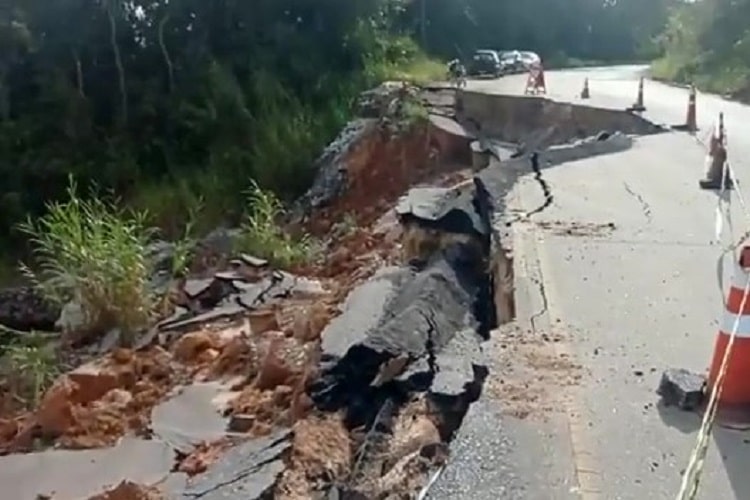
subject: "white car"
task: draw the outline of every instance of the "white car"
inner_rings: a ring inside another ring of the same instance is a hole
[[[512,50],[510,51],[503,51],[499,52],[500,57],[503,65],[509,72],[517,72],[525,70],[525,66],[520,52],[516,50]]]
[[[528,51],[520,51],[520,57],[525,67],[528,68],[533,65],[541,63],[541,59],[538,54]]]

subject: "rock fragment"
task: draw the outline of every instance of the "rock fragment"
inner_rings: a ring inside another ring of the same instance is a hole
[[[158,441],[124,438],[114,447],[101,449],[76,451],[62,450],[52,450],[36,453],[0,457],[0,482],[3,486],[2,498],[13,499],[33,499],[40,495],[48,495],[57,500],[79,500],[103,493],[108,489],[124,481],[129,481],[146,486],[156,485],[166,478],[174,464],[175,454],[167,444]]]
[[[668,369],[663,374],[657,392],[662,398],[663,403],[667,406],[676,406],[683,410],[690,411],[694,410],[700,406],[703,400],[706,381],[705,377],[691,372],[684,369]]]
[[[182,497],[183,499],[220,500],[254,500],[268,497],[285,467],[282,457],[291,447],[291,430],[282,430],[268,437],[250,440],[231,449],[203,473],[191,479]]]
[[[480,334],[487,326],[482,311],[492,309],[484,289],[490,285],[486,272],[490,232],[487,193],[480,180],[476,179],[452,189],[416,188],[400,200],[395,212],[403,224],[410,225],[414,251],[405,253],[415,256],[412,266],[382,272],[353,292],[347,301],[344,312],[323,333],[321,377],[311,386],[311,397],[320,408],[330,411],[346,407],[348,423],[370,421],[384,401],[395,395],[393,391],[427,391],[437,376],[437,390],[459,397],[471,387],[476,375],[472,360],[464,367],[457,358],[478,345]],[[468,332],[459,341],[460,347],[449,347],[458,332]]]

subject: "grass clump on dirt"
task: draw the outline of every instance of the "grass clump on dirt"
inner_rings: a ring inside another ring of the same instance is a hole
[[[318,254],[317,246],[310,236],[306,234],[296,237],[289,234],[278,224],[284,213],[284,207],[279,198],[271,191],[262,189],[253,180],[247,194],[248,211],[241,226],[241,232],[238,242],[238,250],[268,260],[272,265],[283,268],[308,263],[316,259]]]
[[[7,393],[13,397],[16,403],[26,408],[36,407],[45,392],[62,371],[61,364],[54,346],[47,335],[35,332],[26,333],[23,338],[17,338],[3,348],[4,352],[0,358],[0,369]]]
[[[70,179],[66,201],[48,203],[46,214],[34,222],[30,217],[20,228],[30,238],[37,271],[23,264],[22,269],[46,298],[61,304],[73,301],[81,306],[84,324],[81,329],[86,332],[103,332],[112,328],[119,328],[124,338],[147,325],[154,302],[148,287],[150,272],[145,250],[149,234],[146,224],[146,213],[123,210],[115,203],[95,194],[85,199],[78,195],[76,183]]]

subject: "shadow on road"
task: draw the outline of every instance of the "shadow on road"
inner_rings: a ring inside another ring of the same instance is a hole
[[[698,413],[685,411],[673,406],[667,406],[660,400],[656,406],[662,421],[668,426],[676,429],[685,434],[688,434],[696,431],[701,427],[702,415]]]
[[[738,500],[744,500],[750,498],[750,432],[744,431],[738,431],[716,426],[713,431],[713,438],[717,446],[732,489],[734,493],[734,498]]]
[[[734,496],[734,500],[743,500],[750,499],[750,431],[743,431],[726,428],[717,423],[712,430],[712,435],[715,442]],[[687,434],[696,433],[701,426],[703,413],[683,411],[675,407],[663,405],[660,401],[657,405],[657,409],[662,420],[665,424]]]
[[[712,436],[722,461],[731,488],[734,494],[733,498],[737,500],[745,500],[750,498],[750,448],[750,432],[745,425],[740,430],[721,425],[723,415],[731,420],[724,420],[725,425],[732,421],[732,415],[736,416],[736,412],[725,413],[720,410],[712,430]],[[667,406],[660,400],[656,407],[663,422],[668,426],[676,429],[685,434],[691,434],[696,436],[702,422],[705,408],[694,411],[685,411],[673,406]]]

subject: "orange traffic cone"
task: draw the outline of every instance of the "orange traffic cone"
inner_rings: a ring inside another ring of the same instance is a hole
[[[581,99],[589,99],[590,97],[589,82],[588,78],[585,78],[584,83],[583,89],[580,95]]]
[[[750,246],[745,246],[740,252],[739,262],[735,264],[734,273],[725,307],[725,313],[717,337],[708,378],[708,385],[713,391],[720,382],[721,390],[717,398],[720,408],[728,410],[740,410],[750,409],[750,296],[745,296],[750,278]],[[736,330],[733,345],[729,353],[723,379],[719,381],[719,375],[730,340],[736,326]]]
[[[723,119],[723,113],[720,113],[718,127],[715,127],[709,142],[709,154],[710,162],[706,174],[706,178],[699,181],[699,186],[703,189],[732,189],[733,182],[728,170],[725,175],[725,168],[727,161],[726,137]]]
[[[639,81],[638,92],[636,101],[633,105],[629,110],[640,112],[647,110],[644,105],[644,79],[642,76]]]
[[[694,134],[697,130],[696,103],[696,91],[695,87],[691,84],[688,103],[686,122],[687,131]]]

